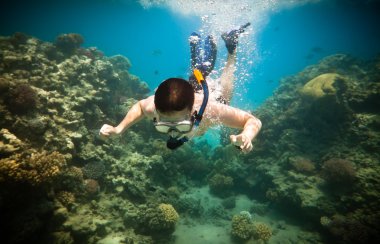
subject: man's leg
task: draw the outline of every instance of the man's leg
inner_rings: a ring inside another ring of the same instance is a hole
[[[230,104],[234,88],[234,82],[235,78],[234,73],[236,69],[236,50],[238,42],[238,38],[239,34],[243,33],[246,27],[247,27],[251,24],[247,23],[236,30],[233,30],[228,33],[222,33],[222,39],[224,40],[228,53],[227,61],[223,69],[221,77],[220,76],[221,84],[222,97],[226,104]]]
[[[221,95],[224,103],[229,104],[230,104],[231,101],[234,88],[234,80],[235,78],[234,73],[236,69],[236,49],[232,54],[228,53],[227,61],[224,67],[220,78],[221,86]]]

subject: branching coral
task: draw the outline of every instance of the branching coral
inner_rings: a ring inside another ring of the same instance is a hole
[[[36,152],[29,155],[16,154],[8,158],[2,159],[0,161],[0,181],[8,180],[18,182],[27,182],[33,185],[39,185],[50,181],[59,174],[62,167],[66,165],[66,161],[65,156],[55,151],[49,154],[46,150],[41,152]]]

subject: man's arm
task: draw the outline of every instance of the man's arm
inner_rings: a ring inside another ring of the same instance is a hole
[[[110,125],[106,124],[104,124],[100,130],[99,134],[103,137],[108,137],[108,136],[121,134],[127,129],[134,124],[139,121],[145,116],[143,111],[143,107],[146,99],[140,101],[133,105],[124,118],[119,124],[118,126],[114,127]]]
[[[257,118],[251,114],[240,109],[225,105],[217,103],[213,103],[210,107],[211,120],[217,123],[221,123],[229,127],[235,128],[242,129],[242,132],[238,135],[231,135],[230,138],[232,143],[239,146],[245,152],[249,152],[252,148],[251,142],[256,136],[260,130],[262,125],[261,121]]]
[[[117,134],[122,134],[123,132],[134,124],[141,120],[144,116],[144,114],[142,108],[142,104],[143,100],[142,100],[133,105],[124,118],[119,124],[119,125],[115,127],[117,132]]]

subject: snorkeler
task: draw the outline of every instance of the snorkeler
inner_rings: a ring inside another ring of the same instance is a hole
[[[151,119],[155,128],[158,132],[168,134],[169,138],[167,142],[167,147],[171,149],[177,148],[193,137],[203,135],[211,126],[222,124],[229,127],[242,129],[241,133],[237,135],[230,135],[231,143],[239,147],[242,151],[246,153],[252,150],[252,141],[261,129],[261,121],[251,114],[240,109],[229,106],[232,96],[238,37],[250,23],[224,34],[222,36],[228,51],[228,57],[220,79],[220,85],[221,89],[220,93],[216,96],[211,88],[210,91],[205,78],[209,75],[212,70],[215,63],[216,53],[216,46],[212,36],[208,36],[205,40],[203,53],[200,51],[201,37],[195,33],[190,36],[191,62],[193,73],[189,78],[190,82],[179,78],[170,78],[162,82],[157,89],[154,95],[140,101],[133,105],[124,118],[116,127],[106,124],[103,125],[99,133],[101,137],[105,138],[109,136],[122,134],[128,128],[145,117]]]

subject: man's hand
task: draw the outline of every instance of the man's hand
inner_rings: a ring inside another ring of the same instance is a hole
[[[241,134],[237,135],[231,135],[230,138],[232,144],[239,147],[242,151],[242,152],[247,153],[251,151],[253,147],[252,144],[251,140],[245,135],[244,134]]]
[[[110,136],[118,134],[116,128],[110,125],[106,124],[104,124],[101,128],[99,132],[99,136],[104,139],[105,139]]]

